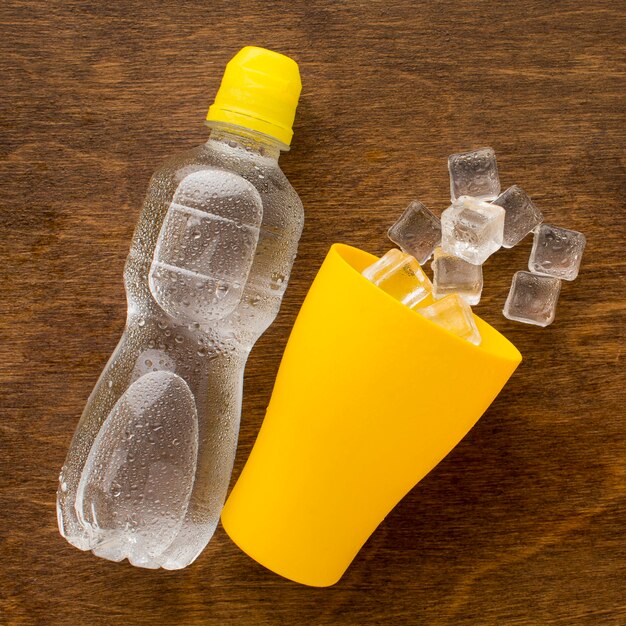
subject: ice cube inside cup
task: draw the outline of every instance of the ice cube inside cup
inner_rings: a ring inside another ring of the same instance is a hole
[[[414,308],[432,295],[432,284],[416,260],[410,255],[395,249],[391,249],[386,254],[373,264],[362,270],[362,275],[381,289],[410,308]]]
[[[456,335],[476,345],[480,345],[481,341],[481,337],[473,317],[471,308],[464,299],[457,294],[450,294],[428,306],[418,309],[418,313]]]
[[[457,293],[466,300],[467,304],[474,305],[479,303],[483,287],[483,279],[482,266],[472,264],[460,258],[445,252],[441,247],[436,247],[434,254],[434,258],[431,264],[433,272],[433,295],[435,299],[440,299],[451,293]]]
[[[416,200],[409,204],[398,220],[394,223],[388,231],[388,238],[405,252],[413,256],[422,265],[431,258],[435,247],[441,242],[441,229],[440,220],[420,202]]]

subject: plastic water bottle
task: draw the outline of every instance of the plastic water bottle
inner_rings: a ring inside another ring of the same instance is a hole
[[[239,428],[244,367],[251,347],[276,317],[287,284],[303,224],[303,204],[277,164],[280,152],[288,149],[301,85],[297,64],[288,57],[261,48],[245,47],[229,62],[216,98],[206,118],[211,133],[205,144],[171,160],[153,174],[124,271],[128,308],[125,331],[88,400],[60,475],[57,504],[60,533],[74,546],[113,561],[128,560],[138,567],[176,569],[189,565],[209,542],[217,524],[232,470]]]

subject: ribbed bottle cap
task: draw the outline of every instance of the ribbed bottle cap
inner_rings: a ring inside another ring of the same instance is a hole
[[[289,147],[293,134],[292,128],[301,88],[301,81],[297,63],[289,57],[263,48],[248,46],[240,50],[227,64],[218,93],[207,114],[207,121],[220,122],[241,126],[271,136]]]

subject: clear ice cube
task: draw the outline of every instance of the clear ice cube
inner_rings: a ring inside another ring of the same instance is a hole
[[[586,242],[586,238],[582,233],[542,223],[535,231],[532,250],[529,260],[529,270],[534,273],[546,275],[570,281],[574,280],[578,275],[581,261]]]
[[[431,305],[417,310],[418,313],[441,326],[450,332],[476,345],[480,345],[481,341],[481,337],[474,319],[471,308],[466,301],[457,294],[450,294],[441,299],[436,301]]]
[[[440,299],[451,293],[458,293],[471,306],[479,303],[483,287],[483,279],[482,266],[472,264],[451,254],[446,253],[441,247],[436,247],[434,254],[434,259],[431,264],[433,272],[433,295],[435,299]]]
[[[396,244],[405,252],[413,256],[422,266],[432,256],[434,248],[441,242],[441,229],[440,220],[420,202],[416,200],[411,202],[397,221],[388,229],[388,236],[391,241]]]
[[[413,308],[427,298],[431,298],[432,284],[416,260],[410,255],[395,249],[391,249],[386,254],[373,264],[369,266],[362,271],[363,276],[387,293],[399,300],[408,307]]]
[[[448,159],[448,167],[450,175],[451,199],[453,201],[462,196],[471,196],[486,200],[493,200],[500,194],[500,184],[495,153],[492,148],[486,147],[474,151],[450,155]]]
[[[505,212],[503,247],[507,248],[511,248],[521,241],[525,236],[540,224],[543,220],[543,215],[534,204],[531,199],[521,187],[513,185],[501,194],[493,203],[504,208]]]
[[[554,320],[561,286],[561,282],[558,278],[522,271],[518,271],[513,278],[511,286],[503,311],[505,317],[512,320],[544,327],[550,325]]]
[[[443,212],[441,217],[442,237],[442,248],[448,253],[458,257],[470,263],[477,265],[484,263],[487,258],[501,247],[503,239],[504,220],[505,212],[502,207],[473,197],[462,196]]]

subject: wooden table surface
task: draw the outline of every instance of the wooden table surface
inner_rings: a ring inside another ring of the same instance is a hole
[[[417,2],[216,1],[212,2],[47,2],[4,0],[0,35],[1,103],[1,255],[0,588],[0,624],[626,624],[626,383],[623,360],[625,299],[625,10],[621,1]],[[291,282],[278,319],[253,350],[246,374],[242,426],[235,476],[240,472],[260,425],[289,331],[306,291],[331,243],[343,241],[380,254],[390,247],[384,232],[413,197],[439,213],[448,203],[447,154],[486,145],[496,148],[503,186],[518,183],[534,197],[549,222],[585,232],[587,245],[579,280],[564,284],[556,322],[546,330],[510,322],[500,314],[513,272],[525,268],[531,240],[499,253],[485,265],[485,291],[477,311],[518,346],[525,360],[469,436],[386,518],[336,587],[310,589],[275,576],[239,551],[220,528],[198,562],[180,572],[148,571],[104,561],[70,547],[58,534],[55,515],[57,476],[83,405],[123,328],[126,307],[122,279],[123,264],[151,171],[166,157],[205,141],[204,116],[228,59],[245,44],[265,45],[291,55],[299,61],[304,85],[292,149],[280,162],[306,206],[306,224]]]

